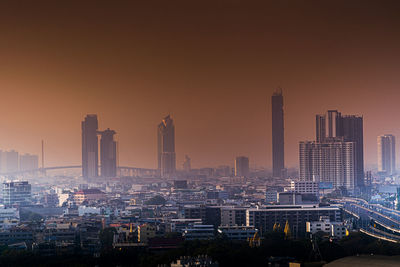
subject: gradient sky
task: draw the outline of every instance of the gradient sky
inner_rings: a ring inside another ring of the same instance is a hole
[[[79,164],[81,159],[81,138],[80,122],[87,113],[98,113],[100,129],[110,127],[118,132],[120,165],[156,168],[156,128],[162,117],[170,113],[175,121],[177,166],[181,167],[185,154],[192,157],[192,167],[215,166],[232,163],[236,155],[248,155],[252,166],[271,166],[271,116],[270,96],[277,86],[283,87],[285,100],[285,136],[286,166],[298,166],[298,141],[314,139],[314,115],[330,109],[338,109],[344,114],[364,115],[365,158],[367,166],[376,163],[376,136],[390,132],[400,138],[400,15],[400,5],[394,1],[143,1],[136,3],[121,1],[0,1],[0,148],[40,154],[40,140],[45,139],[47,165]]]

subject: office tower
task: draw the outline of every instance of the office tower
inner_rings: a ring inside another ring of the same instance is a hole
[[[355,142],[334,141],[322,143],[310,141],[303,141],[299,143],[300,178],[301,181],[327,182],[332,183],[333,188],[345,188],[350,191],[354,191],[356,174],[355,161],[356,157]]]
[[[108,129],[104,131],[100,131],[99,134],[101,135],[100,144],[100,152],[101,172],[101,176],[104,177],[114,177],[116,176],[117,166],[117,158],[116,143],[114,139],[114,134],[115,136],[116,132],[108,128]]]
[[[3,192],[3,204],[7,206],[10,206],[16,204],[22,205],[26,205],[30,204],[31,200],[31,185],[26,181],[18,181],[10,182],[12,181],[7,181],[3,183],[2,194]]]
[[[395,173],[395,138],[393,135],[389,134],[387,135],[382,135],[378,136],[377,140],[378,150],[378,171],[380,172],[384,172],[388,175],[391,175]]]
[[[158,126],[158,168],[160,171],[161,177],[167,178],[171,177],[175,175],[176,167],[175,144],[175,129],[173,121],[169,115],[167,115]]]
[[[187,155],[185,155],[185,160],[183,164],[183,168],[186,173],[189,173],[191,170],[191,158]]]
[[[273,94],[271,98],[272,108],[272,153],[273,177],[281,177],[282,171],[284,168],[284,120],[283,103],[283,99],[282,90],[278,88]]]
[[[240,177],[248,177],[249,175],[249,159],[248,157],[240,156],[241,157],[236,157],[235,162],[235,176]]]
[[[17,172],[19,169],[19,155],[17,151],[13,150],[9,151],[7,151],[3,154],[5,155],[6,169],[7,172]]]
[[[326,114],[322,115],[316,115],[316,142],[326,142],[341,139],[346,142],[355,142],[355,159],[356,179],[355,177],[356,186],[361,187],[364,185],[364,162],[363,139],[363,116],[347,115],[343,115],[336,110],[328,110]]]
[[[25,154],[24,155],[20,155],[19,162],[19,169],[22,171],[33,170],[38,169],[38,161],[39,159],[37,155]]]
[[[97,137],[98,124],[97,115],[93,114],[90,114],[86,116],[84,121],[82,121],[82,176],[86,178],[98,177],[98,135]]]

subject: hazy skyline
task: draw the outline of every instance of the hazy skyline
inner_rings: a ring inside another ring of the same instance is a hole
[[[0,122],[0,148],[40,155],[41,139],[45,140],[46,166],[77,164],[81,163],[81,122],[87,114],[98,114],[99,129],[111,128],[117,132],[120,165],[157,168],[157,125],[162,118],[170,113],[175,123],[177,167],[181,169],[185,154],[190,156],[193,168],[228,164],[233,166],[235,157],[242,155],[249,157],[251,166],[271,166],[271,114],[270,97],[278,86],[283,88],[285,116],[285,163],[289,167],[298,165],[298,141],[315,139],[315,115],[324,113],[329,109],[336,109],[345,114],[364,115],[365,170],[377,162],[377,136],[383,134],[400,135],[400,122],[396,120],[400,112],[400,35],[399,3],[395,1],[282,1],[275,3],[248,1],[174,1],[170,2],[158,1],[134,4],[121,1],[112,5],[106,1],[65,2],[51,1],[1,1],[0,6],[0,83],[1,89]]]

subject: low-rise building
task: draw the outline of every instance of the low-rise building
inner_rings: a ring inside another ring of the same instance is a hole
[[[188,240],[193,240],[197,239],[202,240],[213,239],[214,237],[214,226],[212,225],[193,225],[193,227],[185,229],[182,234],[185,239]]]
[[[98,189],[85,189],[75,192],[74,197],[74,202],[78,205],[82,204],[85,201],[95,201],[102,200],[106,198],[106,194],[100,190]]]
[[[149,239],[155,237],[157,233],[157,229],[156,225],[148,224],[147,223],[138,226],[138,242],[141,243],[148,243]]]
[[[221,226],[219,227],[218,228],[218,233],[226,236],[228,239],[233,240],[237,240],[244,241],[248,240],[253,237],[258,230],[256,229],[252,226]]]

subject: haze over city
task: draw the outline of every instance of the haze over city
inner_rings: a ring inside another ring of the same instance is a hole
[[[86,114],[99,114],[99,129],[109,127],[117,132],[120,164],[148,168],[157,167],[157,123],[169,113],[175,120],[177,167],[181,168],[185,155],[191,156],[193,168],[232,164],[235,156],[248,155],[252,167],[261,166],[271,167],[271,114],[270,97],[275,88],[282,87],[285,100],[285,164],[289,167],[298,166],[298,141],[313,140],[315,133],[315,115],[330,109],[337,109],[346,114],[362,115],[364,119],[365,164],[369,167],[377,164],[376,136],[387,133],[400,134],[396,119],[399,112],[399,61],[399,4],[395,1],[333,1],[282,2],[276,3],[229,1],[180,2],[174,5],[161,1],[112,5],[106,1],[72,1],[61,4],[51,1],[41,1],[43,6],[26,1],[23,7],[13,1],[3,1],[0,5],[0,29],[2,33],[0,75],[1,91],[0,120],[2,124],[0,148],[40,154],[41,140],[45,140],[46,166],[79,164],[81,159],[81,138],[80,123]]]

